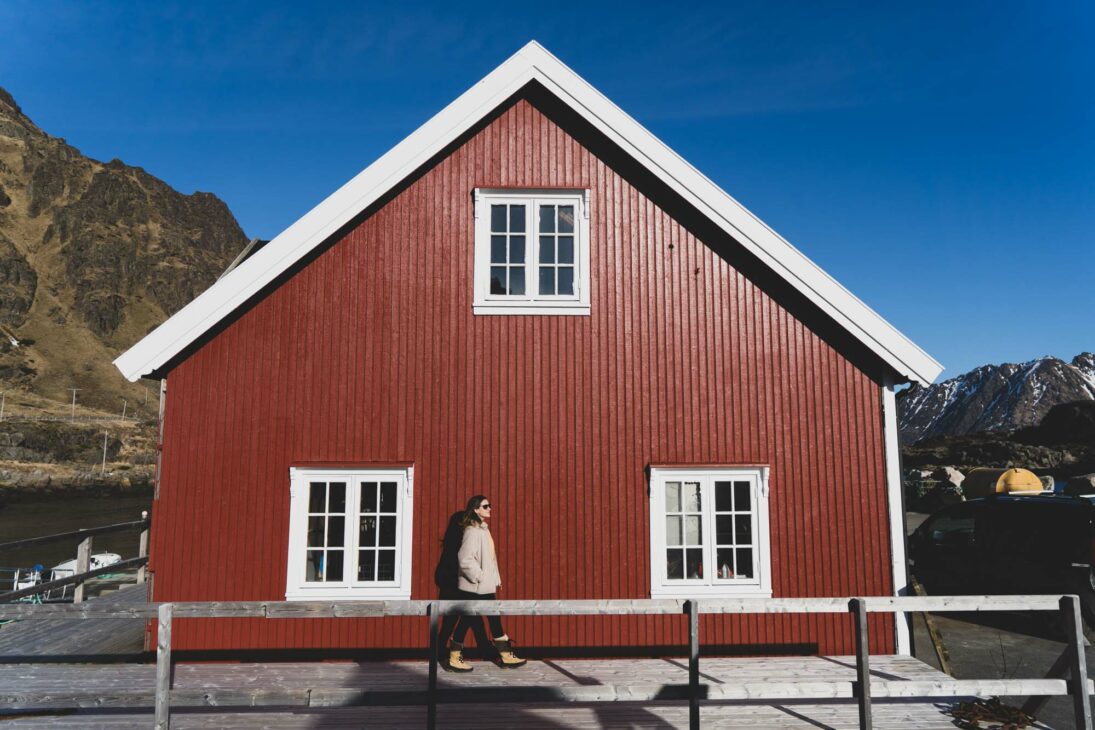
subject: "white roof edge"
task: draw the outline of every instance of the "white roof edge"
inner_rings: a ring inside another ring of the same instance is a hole
[[[533,40],[506,61],[292,225],[116,359],[114,363],[131,382],[158,369],[361,212],[531,80],[537,80],[813,302],[903,377],[928,385],[942,372],[942,366],[745,208]]]

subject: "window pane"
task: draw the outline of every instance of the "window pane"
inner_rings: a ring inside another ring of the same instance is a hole
[[[678,546],[682,544],[682,525],[680,516],[666,516],[666,544],[672,546]]]
[[[376,545],[377,531],[377,518],[374,516],[365,516],[361,518],[359,525],[359,546],[364,547],[371,547]]]
[[[737,577],[744,578],[753,578],[753,564],[752,549],[736,549],[736,559]]]
[[[716,481],[714,484],[715,500],[715,508],[716,512],[728,512],[732,510],[732,483],[728,481]]]
[[[554,206],[540,206],[539,215],[539,231],[547,233],[554,232]]]
[[[375,513],[377,502],[377,483],[373,482],[363,482],[361,486],[361,513]]]
[[[555,259],[555,239],[551,236],[540,236],[539,241],[539,263],[554,263]]]
[[[510,278],[509,293],[512,295],[525,295],[525,273],[523,267],[510,267]]]
[[[680,512],[681,500],[680,490],[681,486],[679,482],[666,482],[666,512]]]
[[[507,230],[506,225],[506,205],[491,205],[491,232],[503,232]]]
[[[381,516],[379,523],[379,546],[385,546],[394,547],[396,538],[396,516]]]
[[[687,516],[685,519],[685,544],[692,546],[697,545],[702,545],[701,516]]]
[[[543,295],[551,295],[555,293],[555,272],[553,268],[539,268],[539,293]]]
[[[490,293],[495,294],[502,295],[506,294],[505,275],[506,270],[505,267],[491,267],[490,272]]]
[[[344,546],[345,532],[345,517],[328,517],[327,534],[327,546],[340,547]]]
[[[686,553],[686,576],[691,579],[701,579],[704,577],[703,564],[703,549],[689,549],[685,551]]]
[[[573,232],[574,228],[574,206],[558,206],[558,231],[568,233]]]
[[[574,263],[573,236],[560,236],[558,239],[558,262],[570,264]]]
[[[510,236],[510,262],[513,263],[523,264],[525,261],[525,236]]]
[[[510,232],[525,232],[525,205],[510,205]]]
[[[308,524],[307,547],[322,547],[324,539],[324,529],[325,517],[308,517]]]
[[[392,513],[396,512],[396,508],[397,486],[395,482],[383,482],[380,486],[380,504],[379,511],[383,513]]]
[[[491,249],[490,262],[494,264],[506,263],[506,236],[502,235],[491,235]]]
[[[326,558],[327,562],[325,580],[328,581],[343,581],[343,552],[340,550],[329,550],[326,554]]]
[[[684,511],[689,512],[700,512],[702,508],[701,504],[700,485],[698,482],[685,482],[683,487],[684,507]]]
[[[750,486],[750,482],[742,481],[734,482],[734,508],[738,511],[747,511],[751,510]]]
[[[558,294],[563,295],[573,295],[574,291],[573,286],[573,267],[560,267],[557,269],[558,275]]]
[[[376,551],[372,550],[360,550],[359,553],[357,581],[375,581],[375,569]]]
[[[731,579],[735,577],[734,571],[733,548],[720,548],[717,552],[717,577],[720,579]]]
[[[346,484],[341,482],[334,482],[329,485],[329,496],[328,513],[344,514],[346,510]]]
[[[753,543],[751,515],[735,515],[735,543],[738,545],[752,545]]]
[[[684,575],[683,556],[683,551],[679,549],[669,549],[667,552],[667,578],[672,579],[683,579]]]
[[[726,545],[733,544],[733,529],[732,517],[728,515],[718,515],[716,518],[716,544],[721,545]]]
[[[395,550],[378,550],[377,580],[382,581],[390,581],[394,580],[395,566]]]
[[[326,483],[322,482],[310,482],[309,513],[321,513],[325,512],[326,498]]]
[[[323,580],[323,575],[322,571],[323,565],[323,550],[309,550],[306,564],[306,581],[314,582]]]

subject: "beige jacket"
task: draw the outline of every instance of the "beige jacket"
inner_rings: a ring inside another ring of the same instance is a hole
[[[478,525],[466,527],[463,534],[461,546],[458,553],[460,572],[458,579],[458,589],[479,594],[488,594],[495,593],[501,582],[494,544],[486,523],[482,522]]]

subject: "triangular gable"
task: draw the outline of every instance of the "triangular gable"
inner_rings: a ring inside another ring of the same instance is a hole
[[[902,378],[928,385],[940,374],[942,366],[726,193],[533,40],[461,96],[115,360],[114,364],[131,382],[157,371],[401,182],[527,84],[535,80],[718,226],[873,352]]]

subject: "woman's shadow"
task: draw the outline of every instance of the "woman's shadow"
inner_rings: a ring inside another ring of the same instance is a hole
[[[463,540],[464,526],[460,523],[466,513],[461,510],[452,514],[441,542],[441,553],[435,571],[435,583],[438,587],[440,600],[463,600],[458,593],[459,561],[458,554]],[[458,622],[463,616],[456,614],[449,614],[442,617],[439,630],[438,645],[439,658],[447,661],[449,641]],[[487,636],[482,619],[478,617],[472,617],[470,622],[479,656],[484,654],[492,645]]]

